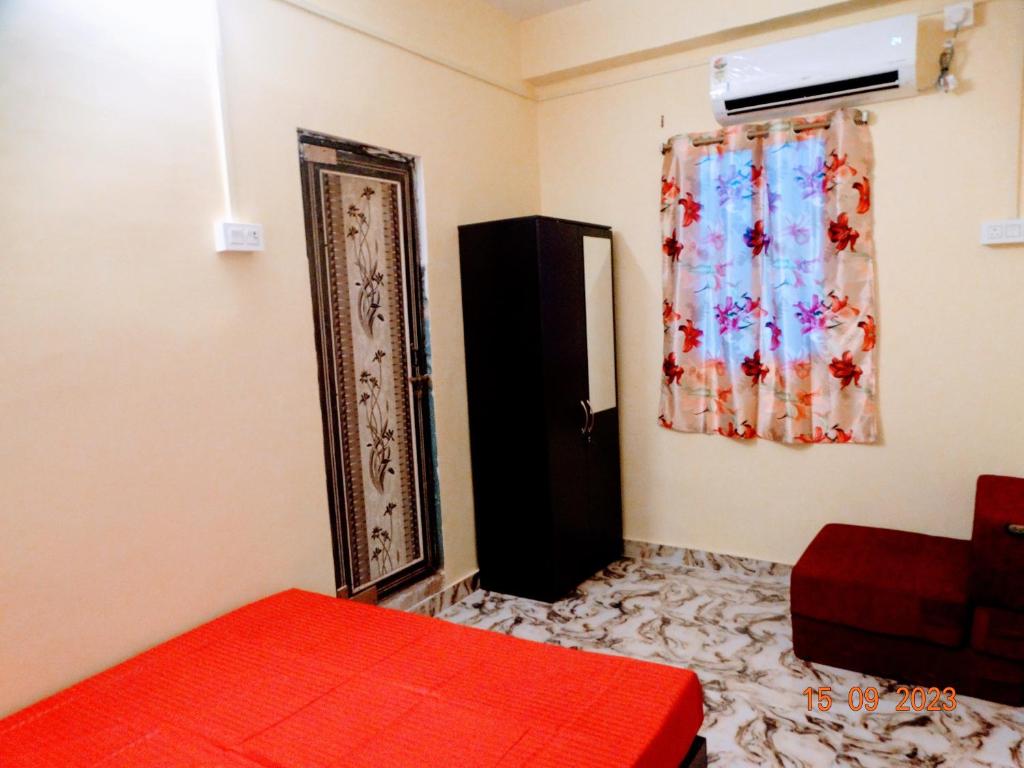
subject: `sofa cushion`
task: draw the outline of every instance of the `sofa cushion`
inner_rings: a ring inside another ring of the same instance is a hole
[[[957,646],[965,642],[969,617],[967,601],[968,563],[971,544],[967,541],[893,530],[842,524],[828,524],[820,531],[795,566],[791,578],[792,614],[883,634],[916,638],[948,646]]]
[[[971,546],[970,577],[971,597],[976,603],[1014,610],[1024,610],[1024,536],[1013,536],[1007,530],[1007,524],[1024,524],[1024,478],[984,475],[978,478],[975,501],[975,513]]]
[[[989,607],[980,607],[975,610],[972,626],[971,645],[975,650],[1008,659],[1024,660],[1024,612],[1012,611]]]

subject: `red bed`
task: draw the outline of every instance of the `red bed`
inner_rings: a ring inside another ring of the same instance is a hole
[[[701,742],[696,736],[703,718],[701,686],[693,672],[644,662],[553,647],[413,615],[293,590],[247,605],[0,721],[0,764],[5,768],[236,766],[252,768],[438,766],[446,768],[516,766],[572,768],[578,766],[677,768]]]

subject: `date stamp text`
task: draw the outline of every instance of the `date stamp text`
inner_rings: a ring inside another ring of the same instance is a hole
[[[898,700],[895,706],[895,712],[951,712],[957,708],[956,690],[952,687],[943,687],[898,686],[895,691]],[[851,711],[875,712],[883,699],[877,687],[850,687],[846,694],[846,702]],[[806,699],[808,711],[817,710],[823,712],[829,711],[840,693],[827,686],[814,688],[809,686],[802,692]]]

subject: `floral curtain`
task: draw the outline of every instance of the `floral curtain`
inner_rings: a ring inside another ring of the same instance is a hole
[[[795,127],[828,120],[828,127],[794,131],[784,124],[772,125],[767,138],[748,138],[746,125],[726,128],[723,143],[696,146],[686,136],[675,139],[665,156],[662,178],[662,219],[664,349],[660,422],[665,428],[745,439],[758,437],[789,443],[869,443],[877,440],[876,377],[876,321],[871,211],[872,150],[868,126],[855,124],[851,113],[842,111],[790,123]]]

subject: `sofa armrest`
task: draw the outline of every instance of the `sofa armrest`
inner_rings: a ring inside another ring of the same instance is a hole
[[[970,576],[971,599],[977,604],[994,606],[1006,609],[1024,611],[1024,478],[984,475],[978,478],[975,502],[975,513],[971,545]]]

